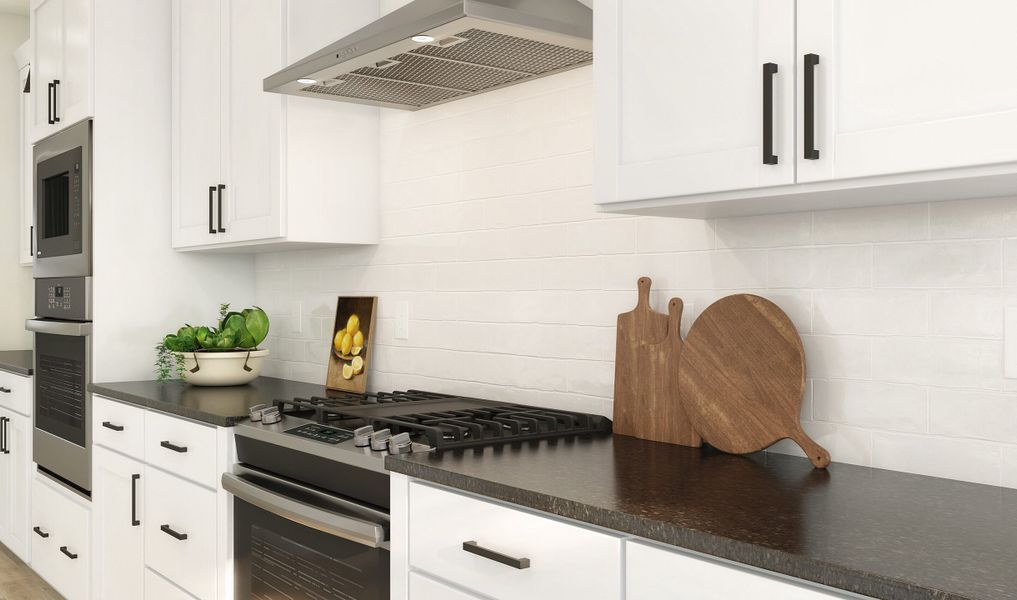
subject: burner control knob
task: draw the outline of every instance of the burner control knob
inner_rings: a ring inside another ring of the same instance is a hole
[[[251,422],[258,422],[262,421],[262,412],[269,407],[265,404],[258,404],[249,408],[250,418]]]
[[[371,436],[374,431],[373,427],[368,425],[353,430],[355,447],[367,447],[371,445]]]
[[[412,442],[409,433],[404,432],[391,437],[388,441],[388,450],[390,454],[409,454],[412,450]]]
[[[392,436],[390,429],[382,429],[371,434],[370,439],[370,445],[372,450],[379,451],[386,451],[388,446],[388,441]]]
[[[278,407],[270,407],[261,411],[261,420],[263,424],[268,425],[275,424],[281,422],[283,417]]]

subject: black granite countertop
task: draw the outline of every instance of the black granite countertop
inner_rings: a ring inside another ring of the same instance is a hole
[[[827,470],[815,470],[806,459],[775,454],[741,456],[608,435],[592,438],[536,442],[530,444],[388,457],[385,466],[396,472],[549,513],[876,598],[892,600],[1017,600],[1017,490],[1007,489],[835,463]]]
[[[178,380],[162,383],[155,381],[140,381],[91,384],[88,391],[129,404],[134,404],[217,426],[230,427],[248,418],[250,408],[259,404],[271,404],[273,400],[326,395],[324,386],[267,377],[260,377],[250,384],[230,387],[202,387],[189,385]]]
[[[0,371],[4,371],[20,375],[27,376],[33,375],[34,363],[33,350],[17,350],[15,351],[0,351]]]

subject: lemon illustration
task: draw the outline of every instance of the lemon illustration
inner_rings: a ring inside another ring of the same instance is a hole
[[[353,347],[362,347],[364,344],[364,337],[362,331],[356,331],[353,336]]]
[[[363,346],[354,346],[351,351],[352,355],[356,356],[360,355],[361,351],[363,350]]]
[[[353,345],[351,333],[347,332],[342,339],[340,349],[341,354],[345,356],[350,354],[349,353]]]
[[[335,335],[333,342],[334,347],[336,351],[341,352],[341,346],[343,338],[345,337],[346,331],[345,329],[340,329]]]
[[[354,375],[360,374],[363,370],[364,365],[364,361],[362,357],[356,356],[352,361],[351,365]]]
[[[344,379],[348,380],[352,379],[353,375],[354,375],[354,371],[353,367],[349,364],[344,364],[342,370],[342,375]]]
[[[359,317],[355,314],[351,314],[348,320],[346,330],[351,334],[356,334],[359,330]]]

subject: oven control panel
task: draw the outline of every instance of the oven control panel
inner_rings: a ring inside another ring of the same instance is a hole
[[[44,318],[79,321],[90,321],[92,316],[90,303],[91,291],[91,277],[68,277],[66,278],[41,278],[35,280],[35,308],[37,317]]]
[[[317,424],[307,424],[296,428],[285,431],[285,433],[305,438],[332,444],[337,444],[341,442],[353,439],[353,433],[347,430],[325,425]]]

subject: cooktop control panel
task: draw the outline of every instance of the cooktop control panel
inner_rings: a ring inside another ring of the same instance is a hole
[[[318,424],[307,424],[296,428],[288,430],[284,433],[331,444],[335,444],[352,439],[353,435],[351,431],[330,426]]]

